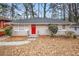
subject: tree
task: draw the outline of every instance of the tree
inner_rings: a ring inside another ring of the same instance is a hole
[[[38,5],[38,18],[39,18],[40,6],[39,2]]]
[[[68,19],[71,23],[72,20],[71,15],[72,17],[71,5],[72,4],[68,4],[69,10],[69,18]]]
[[[12,3],[11,6],[11,16],[13,21],[13,19],[15,15],[15,9],[16,7],[17,9],[16,4]]]
[[[18,8],[18,5],[20,4],[16,3],[11,3],[11,7],[10,5],[11,11],[11,15],[12,21],[14,17],[15,19],[15,9],[19,11],[21,10]]]
[[[63,2],[63,15],[64,19],[62,20],[65,20],[65,4]]]
[[[51,3],[49,8],[51,9],[51,18],[54,18],[54,20],[57,16],[57,9],[56,11],[57,5],[54,3],[55,4]]]
[[[43,17],[46,18],[46,3],[44,3],[44,12],[43,10],[44,14]]]
[[[34,10],[35,4],[31,3],[25,4],[26,3],[23,4],[26,10],[25,15],[26,13],[27,18],[30,17],[30,18],[34,18],[35,16],[36,15],[37,15],[35,11],[34,12],[35,8]]]
[[[34,6],[31,2],[30,6],[31,6],[32,17],[34,18]]]
[[[73,7],[74,19],[75,22],[78,22],[77,15],[77,4],[75,3],[72,4]]]
[[[5,3],[0,3],[0,13],[3,15],[1,16],[6,16],[5,13],[6,15],[6,11],[9,11],[7,9],[9,6]]]
[[[26,11],[25,12],[27,18],[28,20],[28,3],[23,3],[24,6]]]
[[[76,22],[77,24],[78,20],[78,13],[77,4],[75,3],[71,3],[73,4],[68,4],[69,10],[69,21]]]

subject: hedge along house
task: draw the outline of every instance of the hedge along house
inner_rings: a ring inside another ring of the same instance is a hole
[[[48,26],[50,24],[54,24],[58,26],[58,31],[56,35],[65,35],[65,32],[63,31],[68,30],[73,31],[77,34],[75,35],[79,35],[79,25],[76,25],[76,23],[68,22],[69,21],[58,20],[60,19],[56,20],[48,18],[32,18],[34,19],[30,18],[32,19],[24,19],[14,20],[13,19],[11,23],[13,27],[13,34],[11,35],[16,36],[29,36],[27,35],[32,36],[45,35],[49,35],[49,31]],[[74,26],[73,27],[73,25],[74,25]],[[76,28],[76,29],[75,30],[75,28]]]

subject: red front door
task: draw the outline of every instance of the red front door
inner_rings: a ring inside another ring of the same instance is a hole
[[[37,25],[33,24],[31,26],[31,34],[36,34],[36,26]]]

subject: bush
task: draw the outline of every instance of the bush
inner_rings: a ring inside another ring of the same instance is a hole
[[[51,35],[52,36],[53,36],[57,33],[58,29],[59,28],[55,25],[49,25],[48,28]]]
[[[76,38],[75,32],[71,31],[67,31],[65,32],[67,37],[72,38]]]
[[[5,28],[5,35],[11,36],[12,34],[12,27],[9,26]]]

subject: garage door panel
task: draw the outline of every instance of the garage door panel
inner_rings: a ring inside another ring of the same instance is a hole
[[[39,33],[39,35],[49,35],[48,26],[37,26],[37,30]]]

